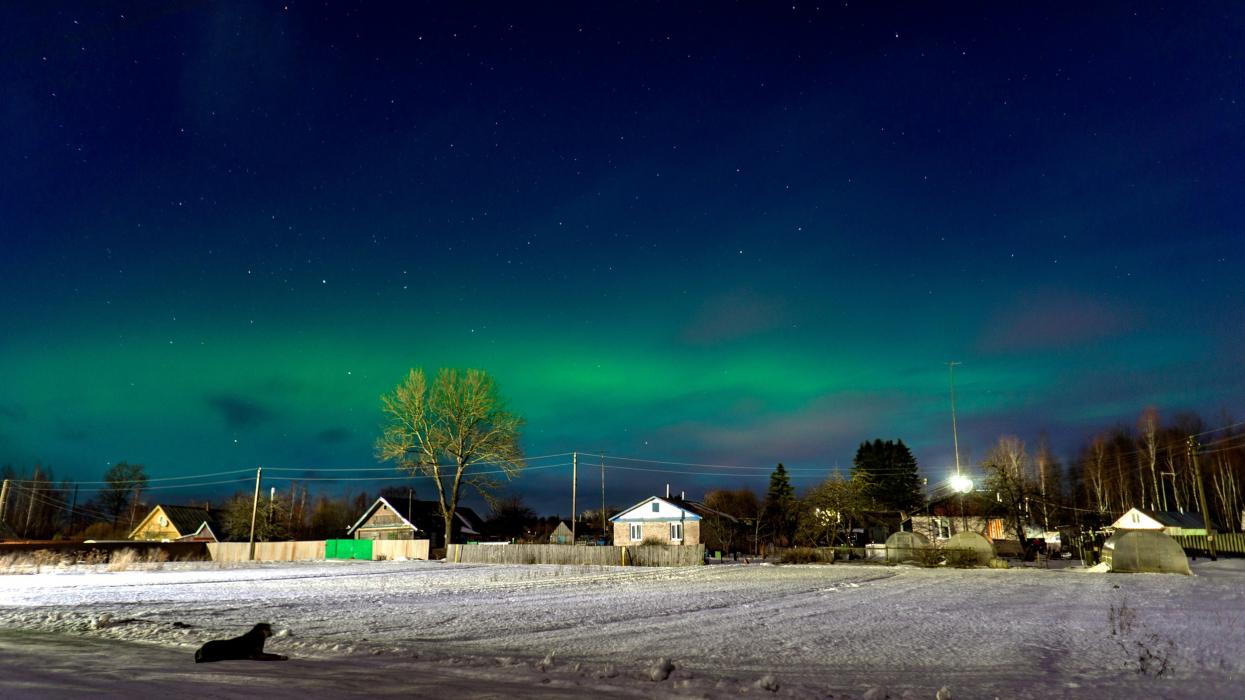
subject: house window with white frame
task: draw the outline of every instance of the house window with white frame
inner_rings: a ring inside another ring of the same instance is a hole
[[[670,523],[670,540],[673,542],[681,542],[683,539],[683,523],[680,522]]]
[[[638,523],[629,523],[630,539],[633,541],[639,541],[643,539],[642,524]]]
[[[935,517],[933,522],[936,538],[941,540],[945,539],[949,539],[951,535],[949,519],[945,517]]]

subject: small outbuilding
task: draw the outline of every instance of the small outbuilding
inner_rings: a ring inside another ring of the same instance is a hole
[[[1162,532],[1151,530],[1119,530],[1104,542],[1102,553],[1102,562],[1107,564],[1112,572],[1143,573],[1175,573],[1191,575],[1187,557],[1178,542]]]
[[[922,561],[922,556],[930,547],[930,540],[919,532],[901,532],[892,533],[886,540],[886,559],[888,563],[918,562]]]
[[[564,522],[560,522],[555,529],[549,536],[549,544],[565,545],[573,544],[573,534],[570,528]]]
[[[658,497],[649,497],[609,519],[614,525],[614,545],[640,544],[645,541],[676,545],[699,545],[701,516],[690,510]]]

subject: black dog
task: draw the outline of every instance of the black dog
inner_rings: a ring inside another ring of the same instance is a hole
[[[263,660],[268,661],[287,660],[287,656],[277,654],[265,653],[263,649],[266,639],[274,634],[269,623],[259,623],[244,635],[232,639],[209,641],[195,652],[195,663],[229,660]]]

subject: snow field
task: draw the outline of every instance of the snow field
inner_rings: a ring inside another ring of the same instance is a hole
[[[187,654],[208,639],[235,636],[262,620],[280,630],[268,648],[298,659],[367,659],[372,668],[413,663],[470,669],[480,695],[503,683],[528,683],[540,693],[556,694],[557,683],[590,683],[594,694],[675,693],[714,697],[750,693],[799,697],[825,696],[932,697],[945,685],[958,697],[1132,697],[1144,695],[1233,698],[1245,675],[1245,568],[1240,560],[1197,564],[1198,576],[1091,574],[1074,570],[966,570],[873,566],[716,566],[664,569],[538,565],[522,566],[397,562],[321,562],[218,569],[202,565],[170,565],[159,571],[106,572],[81,570],[0,577],[0,628],[158,645]]]

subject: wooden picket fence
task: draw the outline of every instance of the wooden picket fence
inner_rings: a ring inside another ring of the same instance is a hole
[[[1226,553],[1245,554],[1245,533],[1216,533],[1215,537],[1216,551],[1220,553]],[[1209,544],[1205,535],[1178,535],[1173,537],[1187,552],[1191,550],[1201,553],[1209,552]]]
[[[463,563],[587,565],[616,566],[696,566],[703,564],[704,545],[659,545],[603,546],[537,544],[486,545],[473,544],[454,544],[449,546],[445,561]]]

